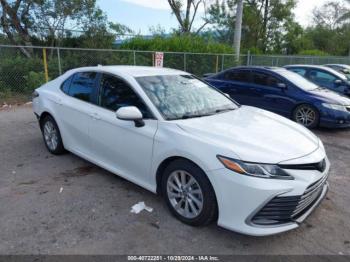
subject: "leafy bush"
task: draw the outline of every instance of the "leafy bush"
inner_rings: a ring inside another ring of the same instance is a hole
[[[225,44],[218,43],[198,36],[173,36],[169,37],[161,36],[157,36],[151,39],[146,39],[141,37],[132,39],[121,45],[119,49],[140,50],[146,51],[180,52],[203,53],[226,53],[233,54],[233,49],[229,45]]]
[[[176,36],[176,35],[168,37],[159,35],[151,39],[140,38],[142,37],[132,39],[121,45],[119,49],[148,51],[149,52],[137,53],[136,58],[136,65],[147,65],[151,66],[153,63],[153,51],[169,52],[164,54],[164,66],[187,71],[196,75],[201,76],[205,73],[209,73],[219,71],[224,67],[225,68],[235,65],[232,57],[226,56],[224,60],[222,54],[233,54],[233,49],[229,45],[218,43],[203,37],[195,36]],[[175,52],[187,52],[185,54]],[[203,53],[209,53],[204,56]]]
[[[26,81],[26,90],[28,91],[32,91],[37,88],[44,84],[46,81],[44,72],[37,72],[31,71],[27,74],[29,75],[24,76],[24,77]]]
[[[300,52],[299,55],[303,55],[318,56],[328,56],[329,54],[323,51],[315,49],[311,49],[313,50],[305,50]]]
[[[15,57],[8,56],[12,58],[2,58],[0,61],[0,90],[8,90],[12,92],[24,93],[30,91],[31,91],[30,86],[28,86],[27,79],[30,72],[38,72],[43,71],[42,59],[38,58],[31,58],[29,59],[25,57],[21,56],[13,56]]]

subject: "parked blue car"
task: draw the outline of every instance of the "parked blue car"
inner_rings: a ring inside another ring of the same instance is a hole
[[[310,65],[289,65],[284,68],[297,73],[319,86],[321,86],[346,96],[350,96],[350,76],[329,67],[324,66]]]
[[[253,106],[268,110],[292,119],[297,122],[309,128],[313,128],[318,126],[331,127],[350,127],[350,99],[331,91],[320,87],[307,80],[298,74],[287,70],[283,68],[265,67],[235,67],[216,74],[204,78],[207,82],[228,95],[241,104]]]

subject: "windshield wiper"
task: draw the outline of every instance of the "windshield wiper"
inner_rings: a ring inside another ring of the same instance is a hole
[[[214,110],[216,111],[211,113],[195,114],[185,114],[182,116],[177,119],[182,119],[197,118],[201,117],[210,116],[220,113],[229,111],[236,110],[233,108],[228,108],[224,109],[220,109]]]
[[[211,113],[208,113],[204,114],[185,114],[178,119],[183,119],[196,118],[208,116],[214,115]]]
[[[223,109],[219,109],[215,110],[215,113],[219,113],[231,111],[235,110],[237,108],[227,108]]]

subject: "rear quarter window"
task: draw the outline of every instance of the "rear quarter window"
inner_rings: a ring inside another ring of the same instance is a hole
[[[70,77],[63,82],[61,86],[61,89],[64,93],[69,94],[69,88],[71,83],[72,77],[71,75]]]
[[[306,72],[306,69],[302,68],[291,68],[290,70],[302,76],[305,76]]]

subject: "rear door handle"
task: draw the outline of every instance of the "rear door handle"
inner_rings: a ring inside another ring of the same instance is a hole
[[[59,99],[52,99],[55,104],[59,105],[63,105],[62,99],[58,98]]]
[[[96,113],[91,113],[90,116],[91,117],[95,120],[99,120],[102,118]]]

